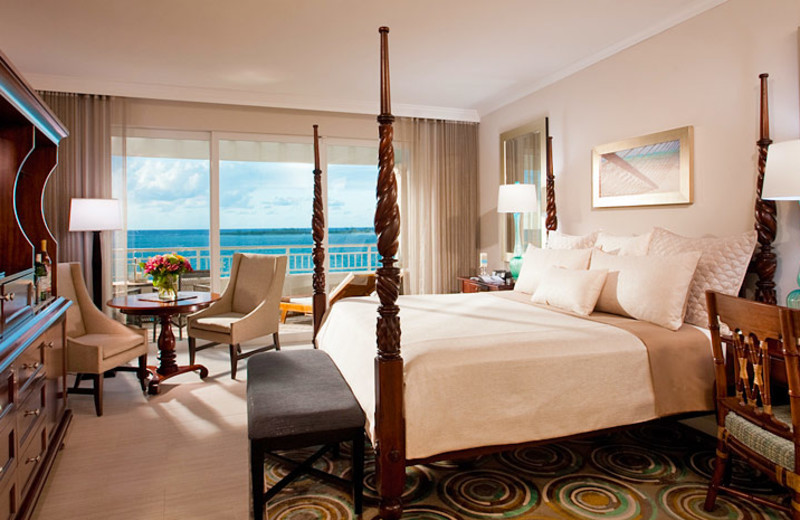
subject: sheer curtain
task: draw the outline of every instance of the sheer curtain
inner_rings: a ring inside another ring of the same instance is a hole
[[[70,202],[71,198],[111,198],[111,112],[112,98],[105,96],[52,92],[39,92],[43,99],[65,125],[70,135],[61,142],[58,153],[58,165],[49,179],[44,193],[44,209],[46,221],[59,246],[58,262],[78,262],[83,265],[84,277],[91,294],[93,290],[91,272],[92,234],[84,232],[68,232]],[[101,242],[103,248],[102,257],[104,266],[110,266],[111,248],[108,232],[104,232]],[[111,295],[111,278],[110,267],[103,270],[103,302]]]
[[[407,293],[444,293],[457,291],[459,287],[456,277],[472,274],[477,266],[478,204],[478,127],[476,123],[470,123],[409,118],[399,118],[397,125],[397,142],[400,148],[398,166],[403,192],[401,251],[403,264],[406,269],[404,288]]]

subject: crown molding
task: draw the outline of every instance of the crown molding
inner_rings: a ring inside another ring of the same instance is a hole
[[[221,89],[138,83],[116,82],[69,76],[47,75],[27,73],[26,78],[35,89],[40,90],[140,98],[164,100],[225,104],[329,112],[376,115],[379,111],[378,100],[367,102],[347,100],[332,100],[285,95],[278,95],[261,92],[229,89]],[[479,121],[478,110],[447,107],[436,107],[395,103],[392,110],[396,116],[475,122]]]

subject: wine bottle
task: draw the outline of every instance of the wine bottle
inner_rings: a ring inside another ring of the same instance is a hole
[[[42,287],[42,281],[46,274],[46,269],[42,261],[41,253],[37,253],[35,256],[34,276],[35,298],[37,304],[43,300],[41,289]]]
[[[41,263],[43,267],[43,276],[41,279],[39,293],[41,297],[41,300],[47,300],[52,294],[52,262],[47,250],[47,240],[41,240]]]

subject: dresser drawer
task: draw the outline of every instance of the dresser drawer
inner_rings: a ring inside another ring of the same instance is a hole
[[[18,485],[15,479],[5,479],[0,485],[0,520],[6,520],[14,518],[19,509],[19,504]]]
[[[16,373],[18,389],[18,402],[26,398],[27,387],[32,380],[44,373],[44,356],[47,334],[43,336],[22,352],[14,362],[14,366]]]
[[[46,402],[45,383],[44,378],[37,378],[29,388],[31,390],[26,393],[25,399],[20,401],[16,412],[17,422],[17,429],[21,449],[28,444],[31,434],[39,423],[43,421],[46,413],[45,406]]]
[[[31,478],[42,463],[46,453],[47,443],[47,433],[43,422],[40,422],[32,434],[32,438],[26,447],[20,449],[20,456],[17,465],[17,480],[20,492],[20,496],[26,496],[32,480]]]
[[[6,278],[0,283],[0,333],[6,330],[13,328],[16,324],[21,322],[33,313],[33,271],[28,271],[20,275]]]
[[[11,416],[10,418],[0,422],[0,486],[3,486],[9,480],[14,480],[14,474],[16,467],[16,455],[18,451],[17,438],[17,431],[15,422]],[[1,514],[0,518],[4,518]]]

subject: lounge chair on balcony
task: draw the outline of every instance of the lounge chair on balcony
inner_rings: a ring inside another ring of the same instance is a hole
[[[332,290],[329,296],[329,307],[342,298],[357,296],[366,296],[371,294],[375,289],[375,272],[363,273],[353,273],[351,272]],[[280,305],[281,313],[281,323],[285,323],[288,313],[295,313],[311,315],[313,311],[312,298],[310,295],[305,297],[283,297]]]

